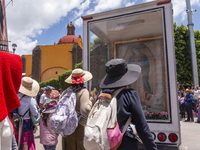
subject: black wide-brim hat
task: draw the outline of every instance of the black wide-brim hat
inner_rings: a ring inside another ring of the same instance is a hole
[[[100,87],[101,88],[114,88],[121,87],[129,85],[133,83],[138,79],[141,72],[141,68],[139,65],[133,64],[126,64],[125,60],[124,59],[116,58],[118,59],[113,59],[109,61],[105,64],[107,74],[104,77],[101,82]]]

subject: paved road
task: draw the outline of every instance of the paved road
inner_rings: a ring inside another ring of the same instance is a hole
[[[181,139],[182,143],[180,147],[180,150],[200,150],[200,124],[187,122],[182,122],[181,120]],[[35,135],[36,150],[44,150],[43,146],[40,144],[39,137],[39,132],[37,131]],[[61,136],[59,136],[59,140],[58,145],[57,144],[56,150],[62,150],[61,142],[62,142]],[[196,122],[196,119],[195,120]]]
[[[200,150],[200,124],[198,123],[182,122],[181,120],[181,136],[182,140],[181,138],[182,143],[180,147],[180,150]],[[196,120],[198,118],[195,118],[195,122]]]

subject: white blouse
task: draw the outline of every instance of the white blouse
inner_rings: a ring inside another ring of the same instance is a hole
[[[18,95],[18,97],[20,100],[21,105],[18,109],[19,116],[20,115],[24,115],[25,112],[29,109],[30,109],[23,118],[24,119],[30,119],[29,113],[30,111],[33,116],[37,116],[38,112],[37,109],[36,105],[37,106],[36,100],[33,98],[29,96],[24,96],[21,100],[21,97],[24,95],[21,93],[16,94]]]
[[[198,90],[194,90],[193,93],[193,98],[194,100],[198,100],[199,94],[200,96],[200,91]]]

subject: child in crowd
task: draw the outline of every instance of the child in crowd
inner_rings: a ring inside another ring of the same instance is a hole
[[[179,93],[179,97],[178,98],[180,106],[180,109],[182,121],[186,120],[185,119],[185,99],[183,93]]]
[[[44,107],[45,108],[42,112],[42,114],[40,122],[40,143],[43,144],[45,150],[56,150],[56,146],[58,142],[58,135],[52,131],[51,126],[50,120],[52,116],[55,111],[56,104],[57,104],[55,99],[50,99],[45,102]]]
[[[199,103],[197,103],[196,107],[196,111],[195,114],[197,118],[199,115]]]

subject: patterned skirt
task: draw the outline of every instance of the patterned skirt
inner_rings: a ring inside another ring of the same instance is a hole
[[[23,121],[23,125],[21,137],[20,148],[20,150],[35,150],[34,134],[33,133],[33,124],[31,120],[32,119],[27,119]],[[18,145],[19,132],[17,130],[15,133],[15,137]]]

